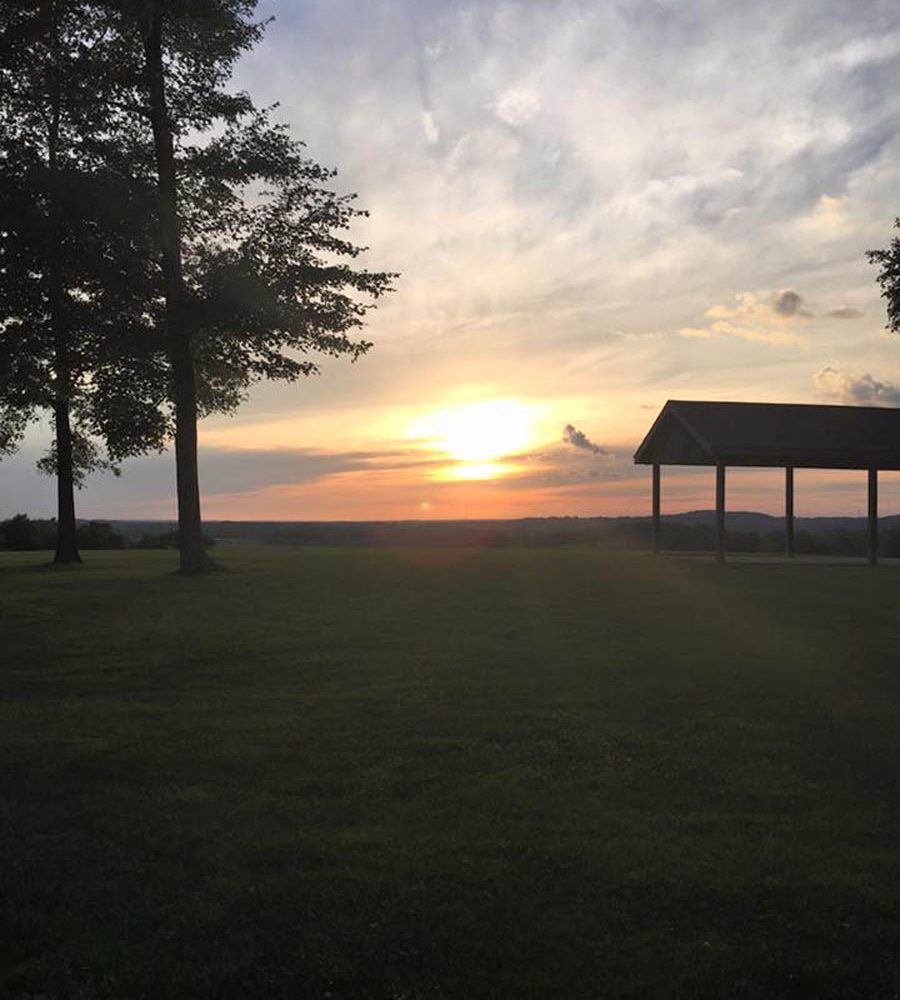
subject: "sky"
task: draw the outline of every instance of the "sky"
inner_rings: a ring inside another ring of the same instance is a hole
[[[900,27],[895,0],[393,0],[263,0],[259,13],[274,17],[264,41],[240,62],[234,81],[261,105],[273,104],[312,158],[340,171],[333,184],[371,214],[352,233],[371,269],[401,272],[394,291],[370,316],[364,335],[376,345],[360,362],[326,362],[321,375],[293,385],[258,385],[238,412],[202,422],[200,467],[204,516],[219,519],[381,519],[641,514],[649,509],[649,473],[631,455],[668,398],[900,405],[900,339],[885,330],[885,309],[864,251],[888,245],[900,206]],[[173,517],[174,458],[168,453],[124,462],[121,477],[92,475],[76,500],[82,517]],[[48,433],[36,426],[19,455],[0,463],[0,516],[53,513],[53,483],[33,470]],[[861,513],[866,506],[863,473],[798,473],[798,514]],[[743,469],[729,476],[730,508],[779,511],[783,475]],[[713,471],[665,469],[663,511],[711,507]],[[885,475],[884,510],[900,510],[900,478]]]

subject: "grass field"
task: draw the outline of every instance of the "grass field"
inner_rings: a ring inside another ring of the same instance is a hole
[[[225,570],[202,580],[175,578],[171,553],[91,553],[78,571],[39,567],[45,553],[0,556],[1,692],[0,715],[0,995],[31,1000],[240,997],[417,1000],[448,998],[889,998],[900,994],[900,569],[857,566],[753,566],[563,550],[402,550],[224,551]]]

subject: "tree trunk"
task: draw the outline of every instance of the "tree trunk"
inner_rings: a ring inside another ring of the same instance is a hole
[[[56,448],[57,513],[57,542],[53,563],[58,564],[81,563],[77,543],[77,532],[75,511],[72,442],[68,399],[58,397],[54,405]]]
[[[203,573],[213,565],[202,546],[202,530],[197,452],[197,407],[195,374],[191,342],[191,332],[186,314],[177,201],[177,187],[173,140],[166,103],[162,47],[162,5],[159,0],[147,0],[144,42],[145,65],[157,171],[159,231],[164,288],[168,342],[176,430],[175,435],[180,571],[186,574]]]
[[[50,190],[48,210],[51,234],[51,248],[47,272],[49,316],[54,344],[55,391],[53,405],[55,427],[57,502],[57,540],[53,564],[80,563],[75,512],[73,455],[69,400],[72,386],[71,356],[66,323],[62,277],[58,258],[61,238],[57,200],[60,184],[58,172],[59,138],[62,100],[58,50],[56,51],[51,80],[51,111],[47,144]],[[57,48],[55,4],[52,8],[53,32],[51,43]]]

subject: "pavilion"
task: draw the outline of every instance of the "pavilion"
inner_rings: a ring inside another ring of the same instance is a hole
[[[794,468],[867,470],[868,476],[868,553],[870,564],[877,562],[878,470],[900,470],[900,408],[731,402],[667,401],[634,456],[635,464],[652,465],[652,534],[654,554],[660,551],[660,482],[662,465],[710,466],[716,469],[715,555],[718,562],[725,561],[725,476],[727,467],[776,467],[785,469],[785,551],[790,557],[794,547]]]

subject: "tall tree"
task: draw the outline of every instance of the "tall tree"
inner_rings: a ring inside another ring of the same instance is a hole
[[[0,267],[4,276],[0,289],[0,408],[8,417],[0,422],[19,436],[25,422],[40,408],[51,411],[54,428],[53,447],[42,468],[57,475],[58,537],[55,562],[78,562],[74,489],[85,472],[104,463],[90,435],[118,437],[111,450],[123,457],[162,443],[165,428],[158,409],[159,389],[151,399],[135,399],[133,387],[148,388],[127,377],[133,352],[122,352],[120,342],[142,323],[140,302],[146,297],[140,270],[148,254],[135,252],[147,239],[135,227],[147,214],[133,209],[144,196],[110,155],[117,141],[110,130],[106,100],[112,79],[103,47],[110,28],[105,12],[97,5],[77,0],[24,0],[0,9],[0,169]],[[117,403],[98,394],[104,368]]]
[[[880,270],[876,279],[882,290],[882,296],[887,300],[887,307],[888,329],[895,333],[900,332],[900,236],[894,236],[887,248],[867,252],[867,257],[870,263],[880,266]],[[900,230],[900,218],[895,218],[894,228]]]
[[[391,287],[392,274],[355,269],[346,262],[362,251],[339,235],[360,212],[351,206],[352,196],[337,196],[324,185],[334,174],[303,157],[301,145],[254,107],[248,95],[225,90],[236,59],[262,36],[262,25],[251,20],[257,0],[122,0],[123,63],[135,62],[138,41],[142,71],[135,76],[152,139],[157,185],[157,219],[171,403],[174,417],[181,572],[198,574],[211,565],[203,549],[197,447],[197,413],[236,406],[245,387],[258,378],[294,379],[318,371],[315,362],[294,354],[315,351],[357,358],[371,346],[350,336],[374,301]]]

